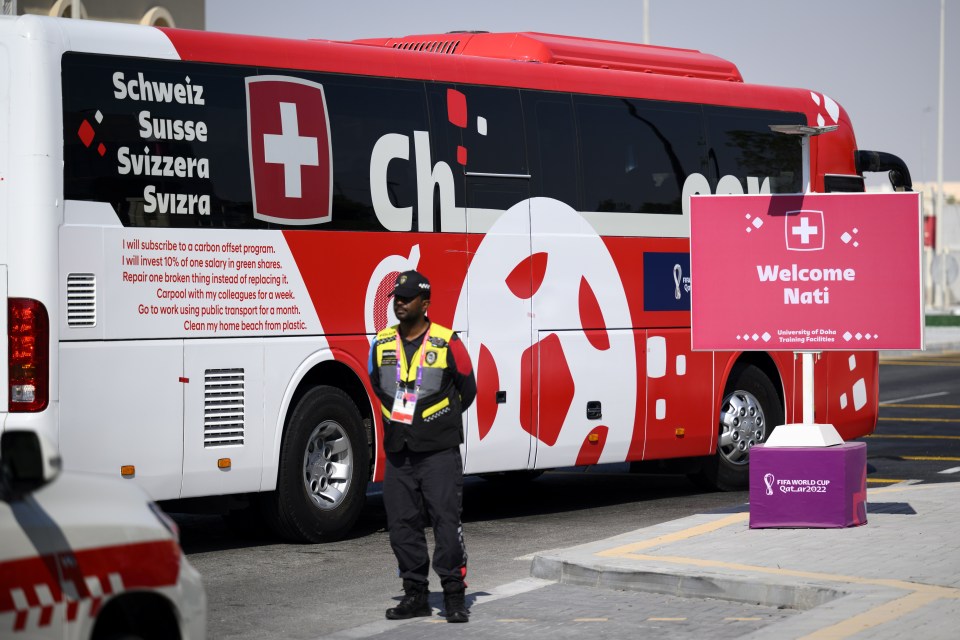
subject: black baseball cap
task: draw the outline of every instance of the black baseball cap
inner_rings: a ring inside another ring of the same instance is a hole
[[[394,288],[390,294],[391,297],[395,296],[399,296],[403,298],[414,298],[419,295],[426,299],[430,299],[430,290],[431,286],[429,280],[420,273],[414,270],[402,272],[397,277]]]

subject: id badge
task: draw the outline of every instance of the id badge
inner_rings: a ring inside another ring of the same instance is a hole
[[[397,422],[404,424],[412,424],[414,417],[414,412],[418,395],[417,391],[398,387],[391,415],[391,420]]]

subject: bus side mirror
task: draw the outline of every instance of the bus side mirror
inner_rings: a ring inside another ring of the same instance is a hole
[[[912,191],[912,179],[908,168],[904,161],[898,157],[889,153],[865,150],[857,150],[855,158],[857,170],[861,176],[864,172],[878,172],[887,171],[890,182],[895,191]]]
[[[16,498],[37,490],[55,479],[61,470],[61,458],[57,450],[48,439],[36,432],[21,430],[8,430],[0,435],[0,487],[5,496]]]

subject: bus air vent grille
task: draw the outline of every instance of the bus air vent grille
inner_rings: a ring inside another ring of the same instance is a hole
[[[447,54],[452,54],[456,53],[460,43],[459,39],[449,40],[437,39],[439,40],[413,41],[392,42],[392,48],[397,49],[423,52]]]
[[[244,444],[245,406],[245,386],[244,369],[206,369],[204,377],[204,447],[217,447]]]
[[[66,292],[67,298],[66,310],[67,314],[67,326],[72,327],[96,327],[96,275],[91,273],[72,273],[67,275],[67,288]]]

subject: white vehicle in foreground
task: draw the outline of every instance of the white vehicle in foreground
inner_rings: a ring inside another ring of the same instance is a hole
[[[193,640],[205,638],[206,597],[198,572],[190,565],[179,546],[177,527],[138,487],[130,483],[79,473],[60,473],[60,456],[50,442],[35,432],[9,430],[0,435],[0,638],[108,639]]]

